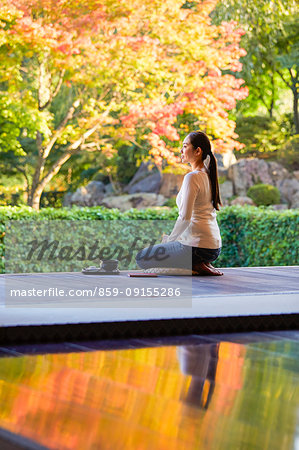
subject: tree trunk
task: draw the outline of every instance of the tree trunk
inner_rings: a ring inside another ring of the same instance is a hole
[[[293,88],[293,111],[294,115],[295,133],[298,134],[299,134],[299,124],[298,107],[298,92],[296,88],[296,86],[294,90]]]
[[[273,117],[273,113],[275,98],[275,87],[276,89],[274,75],[272,72],[271,79],[271,97],[269,109],[269,113],[271,120]]]
[[[85,132],[78,140],[74,142],[64,154],[55,162],[45,175],[44,171],[46,160],[56,140],[54,137],[48,146],[45,150],[39,152],[39,159],[33,179],[32,185],[30,191],[28,198],[28,205],[37,210],[39,210],[41,196],[43,191],[46,186],[59,171],[62,166],[71,156],[79,151],[81,146],[83,142],[93,134],[98,128],[100,124],[96,124],[95,126]],[[58,133],[56,129],[57,134],[56,135],[57,137]]]
[[[299,127],[298,106],[298,90],[299,74],[298,67],[296,71],[292,71],[292,69],[289,69],[289,71],[291,79],[291,85],[288,86],[292,89],[293,96],[293,112],[294,116],[295,134],[299,134]]]
[[[40,201],[43,190],[43,189],[44,188],[39,186],[35,188],[32,186],[30,190],[30,193],[28,197],[28,206],[31,206],[33,209],[38,210],[40,209]]]

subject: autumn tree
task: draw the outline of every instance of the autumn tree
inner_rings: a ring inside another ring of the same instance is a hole
[[[192,117],[192,125],[205,130],[213,139],[216,152],[241,148],[234,131],[235,125],[227,112],[248,94],[242,79],[237,79],[232,73],[241,70],[239,58],[246,53],[238,46],[243,33],[234,22],[224,22],[216,26],[211,24],[210,14],[216,4],[216,0],[195,1],[189,4],[179,0],[61,0],[57,2],[49,0],[3,0],[0,9],[0,83],[2,109],[0,113],[0,143],[2,152],[12,151],[17,155],[15,166],[25,177],[28,188],[28,204],[38,210],[41,194],[47,185],[71,156],[79,152],[89,151],[106,153],[111,158],[115,152],[115,143],[119,140],[148,148],[148,154],[160,165],[163,159],[172,164],[180,162],[174,151],[180,136],[176,126],[178,117],[186,114]]]

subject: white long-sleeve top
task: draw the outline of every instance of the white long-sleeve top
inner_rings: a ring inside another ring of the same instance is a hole
[[[207,171],[205,168],[193,171],[186,174],[183,180],[181,188],[176,198],[176,202],[179,210],[179,216],[171,233],[169,236],[165,235],[163,242],[177,241],[185,245],[204,248],[217,249],[222,246],[222,242],[219,228],[216,217],[216,210],[212,203],[212,198],[209,175]]]

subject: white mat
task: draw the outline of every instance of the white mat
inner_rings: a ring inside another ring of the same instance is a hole
[[[192,276],[193,272],[194,274],[197,273],[189,269],[177,268],[172,268],[156,267],[158,268],[152,267],[154,268],[144,269],[143,272],[146,273],[153,273],[166,275],[185,276]]]

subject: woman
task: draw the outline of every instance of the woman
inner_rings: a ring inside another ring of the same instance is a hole
[[[211,262],[216,260],[220,254],[222,242],[219,228],[217,223],[216,212],[222,204],[220,199],[216,158],[212,152],[210,141],[205,133],[199,131],[190,133],[184,140],[181,152],[182,163],[187,163],[191,165],[192,171],[186,174],[176,200],[179,211],[179,216],[170,235],[163,235],[162,243],[142,250],[137,254],[136,259],[138,266],[144,269],[152,267],[166,267],[189,268],[192,260],[193,275],[206,275],[219,276],[224,274],[212,266]],[[203,163],[209,158],[209,170]],[[163,246],[163,252],[156,251]]]

